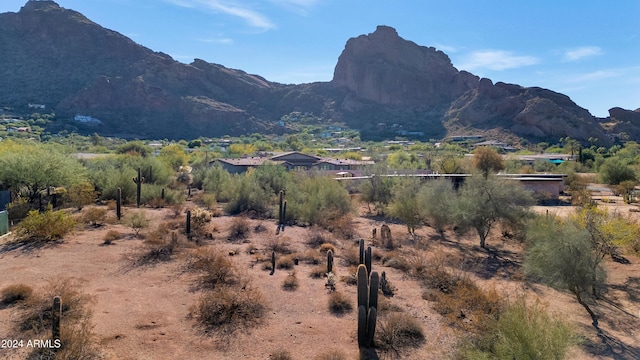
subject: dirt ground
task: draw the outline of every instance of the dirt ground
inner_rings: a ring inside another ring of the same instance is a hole
[[[12,284],[21,283],[39,289],[56,277],[72,278],[82,282],[82,291],[92,297],[92,322],[104,359],[266,359],[276,350],[288,350],[294,359],[309,359],[333,349],[341,350],[350,359],[358,359],[356,310],[338,317],[329,311],[326,279],[314,279],[308,276],[314,266],[301,263],[293,268],[300,283],[294,292],[282,290],[282,283],[291,270],[276,270],[273,275],[255,263],[254,256],[246,252],[247,244],[230,243],[225,239],[233,217],[214,217],[209,225],[214,239],[204,240],[200,246],[213,246],[238,253],[231,257],[262,293],[268,310],[264,321],[257,327],[225,337],[204,333],[188,315],[203,293],[194,289],[195,275],[184,270],[187,249],[183,249],[169,261],[137,266],[131,260],[145,247],[143,241],[134,237],[131,229],[119,224],[104,225],[98,228],[82,228],[59,244],[36,249],[16,248],[7,245],[12,236],[0,240],[0,289]],[[477,246],[478,240],[471,234],[462,238],[448,232],[443,239],[430,228],[424,227],[417,230],[417,240],[407,235],[403,224],[389,224],[394,238],[402,244],[402,251],[441,253],[465,259],[465,270],[484,288],[496,288],[504,297],[514,298],[518,293],[541,301],[549,312],[570,322],[585,341],[572,349],[569,359],[640,359],[640,259],[628,256],[629,264],[607,261],[608,278],[604,299],[591,304],[600,318],[601,333],[599,337],[587,313],[571,295],[539,285],[523,283],[521,273],[522,253],[520,245],[494,231],[486,243],[496,251],[491,256]],[[427,339],[421,347],[397,354],[378,352],[379,358],[438,359],[452,357],[456,343],[466,335],[450,327],[423,297],[419,283],[398,270],[383,266],[380,260],[375,260],[372,267],[379,272],[385,271],[397,291],[388,301],[420,321]],[[275,235],[276,223],[271,220],[250,220],[252,229],[261,223],[267,230],[257,233],[252,231],[248,241],[260,253],[274,237],[285,238],[295,251],[305,251],[309,228],[289,227],[282,233]],[[378,252],[382,253],[371,236],[371,230],[384,224],[379,219],[365,216],[362,208],[362,216],[353,218],[354,239],[362,238]],[[14,325],[19,312],[16,306],[1,306],[0,311],[0,339],[20,339]],[[336,276],[350,276],[350,271],[341,259],[356,248],[356,241],[336,238]],[[144,209],[146,216],[152,219],[150,229],[173,218],[169,209]],[[1,359],[23,359],[29,350],[0,349]],[[127,235],[110,246],[103,245],[103,238],[108,230],[117,230]],[[336,287],[356,303],[356,287],[339,281]],[[547,211],[564,214],[571,211],[570,207],[537,207],[535,211]]]

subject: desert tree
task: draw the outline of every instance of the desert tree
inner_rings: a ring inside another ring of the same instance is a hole
[[[599,167],[599,175],[602,181],[607,184],[613,185],[617,185],[625,181],[637,179],[637,175],[633,169],[627,163],[627,162],[616,157],[612,157],[605,160],[603,164]]]
[[[488,176],[490,172],[497,172],[505,169],[505,165],[504,161],[501,156],[497,151],[490,147],[484,146],[476,148],[473,154],[473,164],[475,168],[479,171],[486,177]]]
[[[369,177],[369,178],[361,182],[359,189],[361,196],[361,200],[367,204],[369,212],[371,212],[371,203],[375,206],[377,213],[382,213],[393,197],[393,180],[387,176],[387,167],[383,164],[376,164],[376,165],[365,170]]]
[[[521,185],[514,180],[497,178],[493,176],[473,176],[466,179],[460,190],[456,202],[456,223],[462,232],[472,229],[476,231],[479,237],[481,247],[485,248],[487,237],[496,223],[504,222],[513,225],[523,222],[529,213],[529,208],[534,202],[530,192],[526,191]]]
[[[606,256],[613,256],[617,255],[618,247],[634,242],[637,237],[639,230],[638,225],[634,222],[627,219],[616,213],[611,213],[606,209],[597,208],[593,206],[578,209],[575,214],[570,215],[570,220],[580,229],[586,230],[593,255],[593,269],[590,276],[597,276],[597,269]],[[599,295],[596,279],[593,279],[592,296],[597,298]]]
[[[583,306],[591,316],[595,326],[597,326],[597,317],[585,300],[593,289],[599,287],[604,283],[606,275],[593,248],[589,233],[586,229],[580,228],[574,221],[564,221],[553,216],[539,216],[527,227],[527,248],[525,256],[525,273],[529,278],[549,285],[555,288],[571,292],[576,298],[579,304]]]
[[[43,146],[23,145],[2,153],[0,157],[0,182],[18,191],[23,191],[31,203],[35,202],[39,194],[49,186],[69,186],[79,183],[85,179],[85,171],[79,161],[53,148]]]
[[[457,194],[451,181],[446,179],[437,179],[425,183],[420,189],[417,195],[417,200],[421,209],[424,220],[428,222],[430,226],[437,230],[440,234],[444,234],[444,228],[453,222],[453,213],[457,198]]]
[[[394,198],[389,207],[390,215],[404,222],[410,235],[415,235],[415,231],[423,222],[423,213],[421,205],[418,200],[417,195],[421,187],[420,180],[417,178],[409,177],[397,182],[394,188]]]

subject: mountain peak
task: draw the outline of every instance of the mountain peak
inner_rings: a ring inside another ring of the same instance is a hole
[[[20,12],[35,11],[39,11],[53,9],[59,9],[60,7],[55,1],[51,0],[28,0],[25,5],[21,8]]]

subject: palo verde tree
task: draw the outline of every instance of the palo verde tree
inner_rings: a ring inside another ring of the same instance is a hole
[[[446,179],[439,179],[429,181],[422,186],[416,196],[422,212],[422,216],[427,223],[443,235],[445,227],[453,222],[453,214],[457,196],[456,192],[451,181]]]
[[[529,212],[528,209],[534,202],[530,193],[514,180],[504,179],[499,179],[494,176],[483,177],[478,175],[466,179],[459,192],[456,204],[456,221],[461,231],[472,229],[476,231],[479,237],[481,247],[485,249],[486,239],[493,227],[501,221],[513,225],[523,222]]]
[[[0,158],[0,183],[10,187],[17,192],[22,192],[32,203],[36,201],[39,193],[43,191],[49,186],[63,186],[67,187],[81,182],[86,179],[85,171],[79,161],[51,147],[40,145],[22,145],[3,152]]]
[[[585,297],[589,297],[590,291],[594,288],[600,287],[604,282],[606,275],[595,253],[587,230],[579,227],[572,221],[564,221],[553,216],[539,216],[527,227],[527,249],[525,259],[525,273],[531,279],[545,283],[557,289],[567,290],[573,294],[581,305],[585,308],[592,318],[594,324],[597,328],[597,317],[585,301]]]
[[[418,200],[417,195],[420,190],[420,180],[416,178],[410,177],[397,182],[394,188],[394,198],[390,205],[390,214],[394,217],[400,219],[407,227],[408,233],[415,236],[415,231],[423,222],[423,214],[421,205]]]

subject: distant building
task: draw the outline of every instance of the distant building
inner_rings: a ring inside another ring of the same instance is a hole
[[[258,157],[228,158],[218,159],[212,162],[220,164],[222,168],[231,173],[244,173],[250,168],[254,168],[269,163],[282,165],[288,170],[303,170],[303,171],[316,169],[321,170],[343,171],[346,170],[357,170],[369,165],[373,165],[375,162],[371,160],[358,160],[346,159],[324,158],[293,151],[268,157]]]
[[[40,109],[45,109],[45,105],[43,104],[35,104],[29,103],[28,106],[29,108]]]
[[[77,114],[77,115],[74,116],[74,120],[81,123],[90,123],[97,124],[102,123],[102,121],[98,119],[91,116]]]

